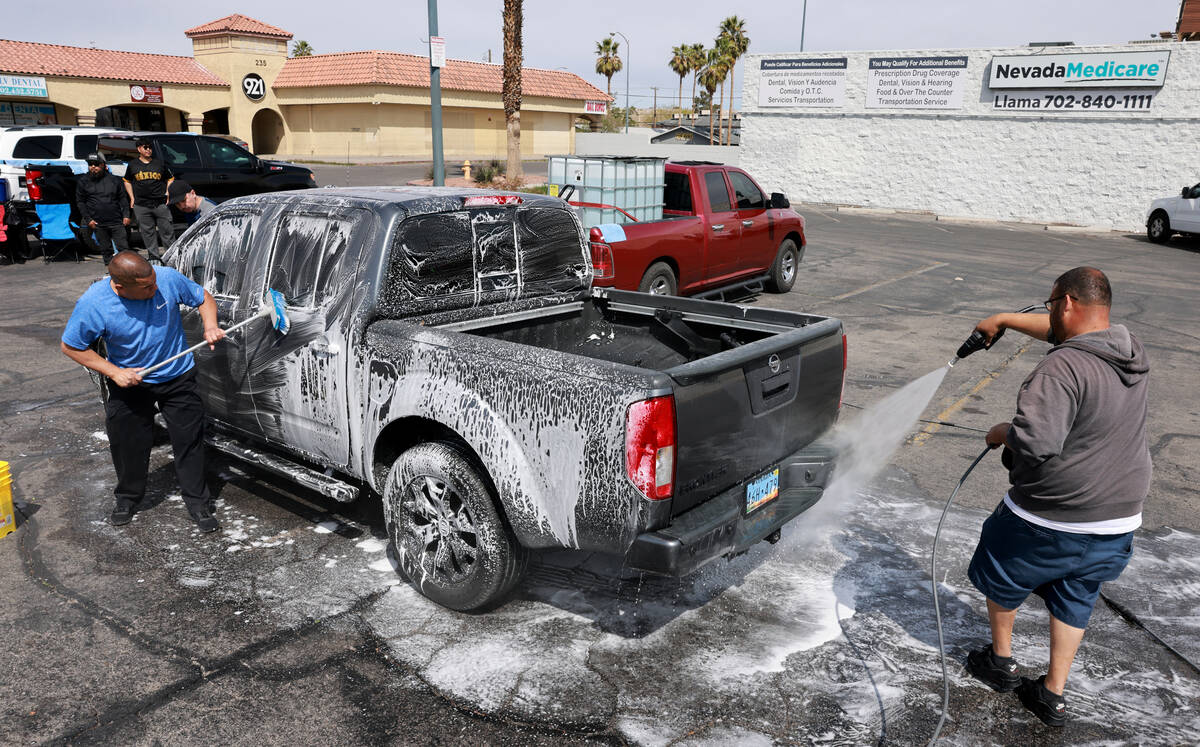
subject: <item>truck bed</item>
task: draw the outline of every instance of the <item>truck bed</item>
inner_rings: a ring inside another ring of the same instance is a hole
[[[840,322],[820,316],[597,288],[589,299],[440,324],[433,318],[423,322],[447,330],[667,374],[673,383],[679,438],[676,489],[671,515],[681,514],[717,491],[750,480],[792,453],[810,444],[836,420],[840,399],[843,347]]]

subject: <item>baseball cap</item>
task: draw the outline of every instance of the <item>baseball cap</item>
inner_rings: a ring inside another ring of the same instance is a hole
[[[192,186],[185,181],[177,179],[169,184],[168,193],[168,204],[173,205],[183,200],[189,192],[193,190]]]
[[[102,165],[106,163],[104,158],[100,153],[94,152],[87,155],[86,160],[87,164],[98,164]]]

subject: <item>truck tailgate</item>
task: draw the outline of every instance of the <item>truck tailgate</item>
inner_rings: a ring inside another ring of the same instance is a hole
[[[790,312],[637,294],[638,305],[658,305],[677,312],[686,324],[770,331],[770,336],[665,370],[673,381],[677,424],[676,487],[670,513],[678,515],[731,486],[747,484],[778,466],[781,460],[813,442],[836,421],[841,399],[844,359],[842,326],[839,320]],[[622,291],[607,291],[613,303],[622,299]]]

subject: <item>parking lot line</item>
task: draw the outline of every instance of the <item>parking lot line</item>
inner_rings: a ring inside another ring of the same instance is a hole
[[[838,296],[833,297],[829,300],[837,301],[846,299],[889,284],[933,270],[947,265],[947,262],[938,262],[928,266],[899,275],[895,277],[872,284]]]
[[[997,368],[986,375],[965,395],[940,412],[932,419],[934,422],[927,423],[916,436],[912,438],[911,443],[918,446],[923,444],[942,428],[944,422],[960,410],[972,397],[976,395],[998,378],[1009,365],[1029,349],[1032,340],[1025,340],[1014,354],[1002,362]]]

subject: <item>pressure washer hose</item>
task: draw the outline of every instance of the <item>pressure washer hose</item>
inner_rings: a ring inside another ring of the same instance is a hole
[[[965,471],[950,496],[941,515],[934,537],[930,567],[931,582],[944,689],[941,716],[929,743],[932,746],[938,738],[947,716],[949,703],[949,682],[938,593],[938,585],[936,571],[936,563],[937,545],[945,518],[953,501],[962,485],[976,466],[994,447],[988,445]]]

